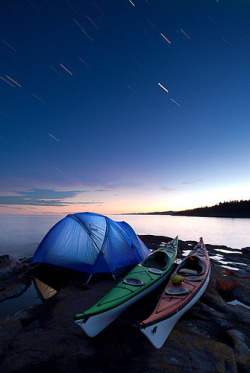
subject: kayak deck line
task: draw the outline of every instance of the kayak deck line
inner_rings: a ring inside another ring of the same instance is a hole
[[[85,323],[89,320],[88,319],[94,315],[97,315],[106,312],[106,310],[105,309],[98,312],[96,312],[92,314],[91,313],[86,315],[85,313],[82,313],[75,315],[74,319],[75,321],[77,320],[78,321],[82,319],[82,322]],[[119,286],[120,289],[124,289],[130,291],[132,295],[134,293],[136,297],[136,295],[133,289],[128,289],[128,287],[125,287]],[[171,267],[164,275],[164,277],[162,283],[168,275],[171,273],[172,269]],[[157,282],[155,281],[153,282],[152,282],[146,287],[143,289],[150,289],[150,286],[152,286]],[[96,305],[96,307],[100,307],[106,304],[108,304],[108,302],[104,302],[100,304],[99,305],[99,301]],[[117,307],[117,305],[113,305],[108,308],[111,310]],[[120,304],[126,303],[129,300],[125,299],[123,302],[122,300]],[[143,292],[139,291],[136,293],[140,294]],[[121,298],[117,298],[118,301]],[[151,280],[153,280],[153,279],[151,276]],[[118,287],[119,283],[118,285],[115,287]],[[104,299],[105,297],[101,298]]]
[[[127,301],[130,295],[136,295],[136,293],[140,293],[141,289],[137,289],[132,285],[126,285],[122,283],[123,280],[129,278],[132,273],[134,277],[141,276],[147,276],[149,279],[145,279],[144,290],[151,286],[158,280],[159,274],[150,273],[149,268],[152,268],[154,262],[159,268],[159,257],[162,262],[163,255],[159,256],[158,254],[162,254],[166,257],[168,257],[168,260],[163,265],[161,264],[162,271],[164,272],[164,268],[167,269],[169,263],[169,255],[172,257],[174,254],[176,257],[176,252],[174,247],[171,243],[170,245],[164,248],[156,251],[151,254],[140,263],[136,266],[112,289],[98,302],[96,303],[95,307],[98,308],[108,304],[113,301],[113,299],[109,300],[109,295],[114,289],[119,290],[125,289],[128,293],[127,295],[121,294],[120,296],[116,296],[116,301],[123,303]],[[86,316],[85,312],[76,315],[75,318],[77,320]],[[99,311],[96,309],[95,313],[90,313],[90,315],[98,314],[107,310]],[[108,306],[110,310],[118,305],[114,304],[113,306],[111,305]],[[169,270],[167,273],[163,273],[160,275],[164,276],[169,274]],[[154,261],[153,263],[152,257],[153,257]],[[150,266],[148,269],[148,264]],[[122,297],[124,299],[122,302]]]
[[[192,297],[189,301],[172,313],[168,315],[157,320],[157,322],[151,321],[153,322],[148,322],[146,325],[143,321],[137,326],[141,329],[143,329],[145,328],[153,325],[157,323],[165,320],[172,317],[173,316],[179,312],[184,308],[191,302],[193,298]],[[180,303],[183,301],[183,297],[182,299],[180,295],[179,297],[179,302],[178,302],[175,304]],[[172,299],[173,298],[178,300],[178,296],[176,295],[172,295]],[[204,281],[203,283],[199,290],[203,288],[202,287],[206,285],[206,284]],[[208,274],[208,277],[210,277],[211,269]],[[206,278],[205,282],[207,280],[207,276]],[[198,292],[197,294],[199,294]]]
[[[210,260],[202,238],[201,238],[199,242],[186,258],[181,261],[168,282],[153,312],[149,317],[138,324],[140,330],[156,348],[160,348],[164,343],[179,319],[183,314],[197,302],[204,292],[209,282],[211,270]]]
[[[157,250],[152,253],[140,263],[135,266],[123,279],[98,302],[86,311],[75,315],[75,322],[84,330],[87,335],[92,337],[96,335],[112,322],[116,318],[128,307],[158,287],[171,273],[177,253],[178,241],[178,236],[163,248]]]
[[[192,299],[188,307],[177,311],[172,317],[164,320],[144,329],[140,329],[141,332],[147,337],[154,347],[158,349],[161,348],[167,339],[169,335],[178,321],[183,315],[186,311],[187,311],[197,302],[204,292],[206,287],[205,285],[204,291],[203,289],[201,293],[196,294]],[[153,338],[157,333],[158,335],[158,339]],[[209,281],[209,278],[207,278],[207,285]]]

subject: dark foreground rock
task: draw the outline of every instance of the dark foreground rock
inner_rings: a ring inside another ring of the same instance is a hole
[[[103,296],[114,284],[114,280],[104,280],[94,281],[83,287],[80,279],[71,279],[52,297],[43,303],[0,320],[0,372],[10,373],[53,372],[59,373],[70,372],[125,372],[148,372],[152,373],[171,372],[249,372],[250,362],[249,340],[250,336],[250,310],[240,305],[230,305],[226,301],[236,299],[250,306],[249,291],[249,273],[246,265],[238,271],[223,268],[212,259],[216,254],[215,248],[208,245],[212,264],[211,279],[206,291],[198,302],[181,318],[160,350],[154,349],[144,336],[136,329],[136,322],[144,319],[153,309],[165,285],[132,306],[95,338],[88,338],[73,320],[75,314],[88,308]],[[10,260],[8,270],[0,283],[5,292],[14,280],[15,267]],[[155,248],[169,239],[164,237],[143,236],[145,243]],[[249,258],[235,251],[228,259],[238,265],[234,257],[239,257],[243,264],[249,264]],[[191,242],[180,242],[180,257],[183,249],[191,249],[195,243]],[[29,272],[19,281],[30,281]],[[25,263],[18,262],[16,271],[21,270],[20,265]],[[27,270],[24,264],[22,271]]]

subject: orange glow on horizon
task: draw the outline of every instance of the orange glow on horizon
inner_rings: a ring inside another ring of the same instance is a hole
[[[182,189],[157,188],[153,190],[145,190],[131,189],[117,190],[114,194],[114,190],[92,191],[81,193],[71,198],[56,200],[51,200],[52,206],[39,206],[39,199],[36,205],[22,205],[19,201],[19,205],[9,204],[0,204],[0,214],[23,215],[66,215],[71,213],[84,212],[94,212],[104,215],[159,212],[172,211],[177,211],[215,205],[221,202],[235,200],[249,200],[249,185],[237,186],[233,185],[227,188],[214,188],[207,189],[191,185]],[[11,195],[10,192],[6,195]]]

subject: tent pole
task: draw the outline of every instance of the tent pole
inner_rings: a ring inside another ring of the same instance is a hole
[[[92,276],[92,273],[91,273],[87,281],[86,280],[86,284],[88,284]]]

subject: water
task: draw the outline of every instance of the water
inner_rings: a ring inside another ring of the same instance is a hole
[[[32,283],[26,291],[21,295],[4,301],[0,303],[0,318],[14,314],[19,311],[33,306],[35,304],[43,303],[42,302],[38,295],[33,283]]]
[[[248,309],[250,309],[250,307],[243,303],[236,300],[232,300],[234,301],[227,302],[228,304],[235,305],[239,305],[244,307]]]
[[[207,217],[188,217],[182,216],[160,215],[114,215],[110,217],[114,220],[123,220],[131,225],[137,234],[149,234],[162,236],[174,237],[178,235],[180,240],[191,240],[198,241],[201,236],[203,237],[205,243],[213,245],[224,245],[233,248],[241,248],[250,246],[250,219],[213,218]]]
[[[148,234],[162,236],[175,237],[177,234],[181,240],[192,240],[197,241],[202,235],[206,244],[223,245],[236,249],[239,249],[250,245],[250,219],[234,219],[168,216],[160,215],[110,215],[109,217],[116,221],[125,221],[132,226],[136,233],[140,235],[144,235]],[[7,254],[19,259],[25,257],[29,257],[33,255],[38,245],[48,231],[60,220],[64,217],[60,215],[48,216],[26,216],[0,215],[0,255]],[[24,309],[41,302],[32,283],[27,291],[20,296],[0,303],[0,317],[2,317],[13,314],[18,311]],[[220,261],[223,266],[227,268],[233,269],[233,263],[223,262],[223,256],[219,254],[212,259]],[[231,254],[232,250],[222,250]]]
[[[10,215],[0,215],[0,255],[7,254],[14,256],[16,258],[28,257],[33,255],[38,245],[41,241],[46,233],[60,220],[64,217],[59,215],[43,216]]]
[[[237,249],[250,246],[250,219],[213,218],[197,217],[188,217],[164,215],[110,215],[109,217],[116,221],[125,221],[130,224],[137,234],[145,235],[147,234],[172,237],[178,235],[180,240],[191,240],[198,241],[199,237],[203,237],[205,243],[215,245],[223,245]],[[28,257],[33,255],[38,245],[49,229],[66,215],[40,216],[4,215],[0,215],[0,255],[9,254],[17,258]]]

